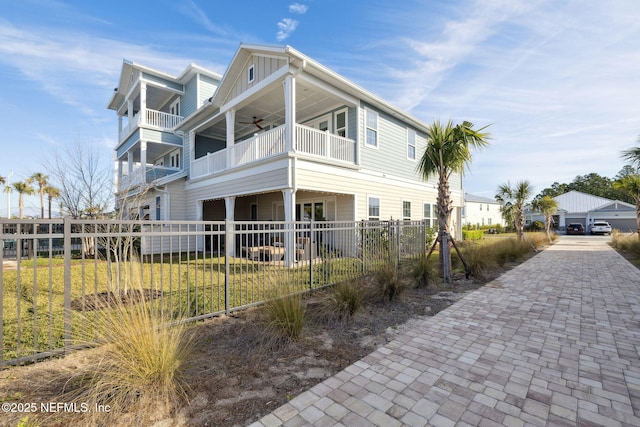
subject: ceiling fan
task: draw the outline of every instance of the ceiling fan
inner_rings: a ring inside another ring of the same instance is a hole
[[[254,116],[252,122],[240,122],[238,123],[245,124],[251,124],[255,125],[258,129],[263,130],[263,127],[258,124],[263,121],[265,120],[263,119],[256,119],[258,118]]]

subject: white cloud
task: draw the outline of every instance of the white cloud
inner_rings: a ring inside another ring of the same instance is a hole
[[[307,5],[300,4],[298,3],[294,3],[289,6],[289,10],[291,13],[304,14],[306,13],[308,9]]]
[[[292,32],[296,29],[298,25],[298,21],[289,18],[285,18],[281,21],[277,23],[279,30],[276,35],[276,39],[280,42],[284,40],[289,37]]]

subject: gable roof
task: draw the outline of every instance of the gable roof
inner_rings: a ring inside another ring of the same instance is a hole
[[[180,84],[186,84],[196,73],[206,75],[218,81],[223,77],[219,74],[206,69],[193,63],[189,64],[178,77],[128,60],[123,60],[118,87],[114,88],[113,94],[107,106],[108,109],[117,110],[124,100],[131,87],[136,81],[131,79],[132,73],[136,70],[170,81],[176,82]]]
[[[596,210],[605,210],[604,207],[614,206],[615,209],[621,208],[634,207],[626,202],[617,201],[572,190],[573,191],[554,197],[558,204],[559,209],[563,209],[570,213],[584,213]]]
[[[221,107],[225,101],[237,78],[240,71],[251,55],[271,56],[288,59],[290,70],[294,74],[303,72],[329,84],[356,98],[361,100],[380,110],[409,124],[418,130],[427,133],[427,125],[420,120],[343,77],[332,70],[298,51],[290,46],[268,46],[241,44],[232,60],[211,100],[211,105],[217,108]]]
[[[465,202],[479,203],[483,203],[494,204],[500,205],[500,203],[494,199],[493,199],[486,197],[478,196],[467,193],[466,194],[465,192],[464,197]]]

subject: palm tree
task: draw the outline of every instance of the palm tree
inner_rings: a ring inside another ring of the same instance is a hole
[[[632,165],[640,167],[640,146],[636,147],[634,147],[630,149],[622,151],[621,157],[626,160],[630,161]],[[640,137],[639,140],[640,142]]]
[[[25,194],[30,195],[36,194],[34,190],[30,184],[30,180],[24,182],[18,181],[12,184],[13,189],[15,189],[19,194],[19,219],[23,219],[24,197]]]
[[[454,125],[450,120],[444,126],[437,120],[428,127],[427,146],[416,168],[426,181],[433,175],[438,175],[438,193],[437,200],[438,234],[437,241],[441,242],[444,234],[450,235],[449,224],[453,208],[450,195],[449,180],[452,173],[463,173],[465,167],[469,165],[472,159],[471,148],[483,148],[488,145],[489,133],[482,132],[486,126],[478,130],[473,129],[474,124],[465,121],[461,124]],[[449,267],[445,272],[444,251],[440,250],[440,265],[443,271],[445,281],[449,280],[451,262],[446,262]]]
[[[635,202],[636,208],[636,212],[637,230],[639,240],[640,238],[640,175],[635,174],[625,176],[618,180],[613,183],[615,189],[623,191],[631,196]]]
[[[37,183],[38,187],[37,191],[40,197],[41,213],[41,218],[44,218],[44,200],[45,188],[48,184],[48,176],[39,172],[35,172],[30,178],[31,181]]]
[[[513,188],[510,183],[503,184],[498,187],[498,194],[494,197],[503,204],[501,210],[506,221],[511,217],[514,223],[518,240],[522,240],[525,220],[524,212],[525,208],[525,202],[531,195],[533,188],[527,180],[517,182]]]
[[[532,209],[541,213],[545,216],[545,231],[550,244],[552,240],[551,237],[550,229],[553,222],[553,216],[556,212],[558,208],[558,202],[550,196],[546,195],[540,198],[533,200],[532,205]]]
[[[46,193],[48,198],[48,218],[51,219],[52,215],[52,199],[60,197],[60,191],[58,188],[50,186],[46,186],[44,189],[44,193]]]

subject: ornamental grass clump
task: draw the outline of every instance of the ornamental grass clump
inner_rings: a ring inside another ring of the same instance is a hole
[[[108,413],[98,414],[92,413],[93,424],[101,425],[102,421],[96,421],[95,417],[107,417],[111,420],[118,415],[147,414],[168,414],[180,407],[186,402],[189,389],[185,377],[186,371],[194,354],[194,339],[186,324],[171,318],[166,310],[162,310],[158,300],[143,298],[129,298],[116,295],[97,312],[87,314],[96,324],[97,339],[105,344],[102,349],[104,355],[90,371],[80,374],[68,382],[68,389],[63,398],[86,402],[92,407],[109,407]],[[144,291],[138,284],[134,284],[140,289],[129,290],[144,295]],[[140,268],[140,264],[132,261],[133,268]],[[144,424],[145,420],[136,418],[135,422]]]
[[[461,251],[469,269],[469,273],[474,277],[481,280],[488,279],[493,268],[494,269],[497,263],[496,258],[496,254],[493,249],[493,245],[471,243],[463,247]]]
[[[272,340],[278,341],[283,340],[286,342],[297,340],[301,335],[305,322],[305,306],[300,293],[289,293],[285,291],[280,292],[276,291],[264,304],[264,308],[267,314],[268,330],[267,336]]]
[[[374,278],[377,289],[377,293],[380,299],[383,300],[393,301],[408,289],[411,286],[405,281],[400,279],[398,267],[394,261],[387,260],[374,272]]]
[[[418,258],[413,264],[411,268],[411,273],[416,282],[417,288],[427,287],[438,282],[439,280],[439,272],[436,259],[428,258],[424,255]]]
[[[352,279],[337,283],[331,290],[331,295],[328,301],[329,309],[334,316],[342,320],[348,320],[352,318],[362,305],[366,291],[361,279]]]

